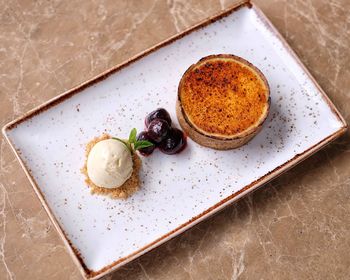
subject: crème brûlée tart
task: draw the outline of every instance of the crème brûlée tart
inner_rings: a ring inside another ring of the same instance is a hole
[[[182,129],[187,133],[190,138],[201,145],[220,150],[225,150],[239,147],[243,145],[253,138],[261,129],[263,123],[266,119],[269,111],[270,101],[270,94],[268,82],[259,69],[241,57],[227,54],[220,54],[205,57],[200,60],[189,68],[183,75],[178,88],[178,96],[176,108],[177,116]]]

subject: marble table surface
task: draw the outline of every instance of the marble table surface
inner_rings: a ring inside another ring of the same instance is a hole
[[[347,134],[276,180],[178,237],[124,267],[106,279],[284,279],[350,279],[350,150],[349,131]],[[0,116],[1,126],[39,104],[127,59],[143,50],[232,5],[236,1],[228,0],[186,0],[80,1],[62,0],[58,1],[0,0],[1,9],[0,16]],[[0,279],[82,279],[14,156],[6,142],[1,137],[0,152]],[[255,0],[256,4],[262,9],[293,48],[350,124],[350,13],[350,0]]]

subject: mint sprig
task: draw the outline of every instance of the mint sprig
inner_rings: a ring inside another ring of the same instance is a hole
[[[137,132],[136,128],[134,128],[130,131],[129,138],[130,139],[122,139],[115,137],[114,137],[111,139],[117,140],[121,142],[126,145],[126,146],[132,154],[137,150],[155,145],[151,142],[146,140],[142,140],[138,141],[137,138]]]

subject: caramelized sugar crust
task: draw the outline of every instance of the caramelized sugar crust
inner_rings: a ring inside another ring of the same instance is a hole
[[[268,109],[268,97],[269,92],[268,85],[264,77],[259,70],[248,62],[238,57],[229,55],[218,55],[204,58],[187,70],[180,83],[179,92],[179,97],[185,116],[195,128],[205,134],[216,136],[230,137],[244,132],[253,126],[258,125],[262,118],[264,118]]]

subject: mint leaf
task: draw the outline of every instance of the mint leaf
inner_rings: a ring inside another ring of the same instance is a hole
[[[116,137],[112,137],[113,140],[116,140],[121,142],[125,144],[127,144],[127,141]]]
[[[144,148],[146,148],[154,145],[153,143],[145,140],[141,141],[137,141],[134,146],[134,149],[137,150]]]
[[[127,141],[116,137],[112,137],[112,139],[122,142],[130,151],[131,153],[132,151],[132,149],[130,143]]]
[[[138,141],[137,140],[137,131],[134,127],[129,134],[129,138],[128,140],[124,139],[116,138],[118,137],[113,137],[112,139],[119,141],[126,145],[126,146],[132,154],[137,150],[144,148],[146,148],[154,145],[152,142],[144,140]]]
[[[136,142],[136,138],[137,132],[136,128],[133,128],[130,133],[129,136],[129,143],[134,143]]]

